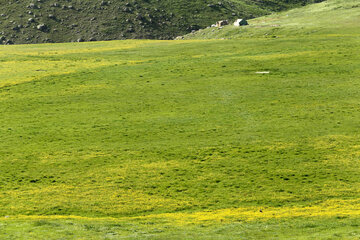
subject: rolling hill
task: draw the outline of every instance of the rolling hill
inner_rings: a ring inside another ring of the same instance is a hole
[[[248,21],[249,26],[236,27],[231,25],[220,28],[213,28],[202,29],[191,34],[186,35],[184,39],[235,39],[260,37],[269,38],[309,36],[309,37],[322,35],[324,36],[335,35],[356,35],[360,32],[359,27],[360,18],[359,14],[360,10],[360,3],[356,0],[351,0],[347,1],[327,1],[283,12],[273,14],[270,16],[256,18]]]
[[[207,39],[179,40],[135,40],[3,46],[0,50],[0,239],[247,239],[360,239],[360,147],[359,143],[360,107],[360,28],[358,0],[331,0],[324,2],[251,20],[249,26],[244,28],[225,27],[219,30],[206,29],[187,36]]]
[[[60,42],[108,40],[121,39],[170,39],[207,26],[224,18],[231,19],[240,18],[252,18],[307,3],[313,2],[313,0],[296,0],[288,1],[284,0],[278,1],[269,0],[265,1],[229,0],[219,1],[211,0],[205,1],[195,0],[179,0],[173,1],[145,0],[109,1],[87,0],[88,1],[62,0],[18,1],[12,0],[0,5],[0,43],[6,44]]]

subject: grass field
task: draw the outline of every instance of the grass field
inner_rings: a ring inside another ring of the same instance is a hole
[[[342,33],[324,32],[316,34],[270,38],[259,37],[227,40],[147,41],[117,41],[107,42],[5,46],[0,46],[0,239],[360,239],[360,146],[359,142],[360,110],[360,31],[347,34],[345,24]],[[351,29],[359,28],[359,23],[354,20]]]

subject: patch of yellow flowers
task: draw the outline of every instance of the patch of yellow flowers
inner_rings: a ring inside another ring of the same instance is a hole
[[[246,222],[255,221],[264,221],[272,219],[303,217],[360,217],[360,199],[344,200],[335,199],[333,200],[329,200],[314,206],[295,207],[266,207],[264,208],[254,207],[234,208],[222,209],[211,211],[204,211],[189,213],[183,212],[179,213],[169,213],[153,214],[136,217],[123,217],[119,218],[107,217],[101,217],[97,218],[76,216],[68,215],[70,216],[29,216],[21,215],[8,218],[6,219],[20,219],[29,220],[46,219],[50,220],[63,219],[86,220],[96,221],[100,220],[111,221],[127,221],[138,220],[146,222],[149,221],[158,221],[160,220],[169,224],[181,226],[191,224],[216,224],[246,221]]]
[[[92,56],[85,56],[86,54],[121,50],[139,47],[147,41],[116,41],[114,42],[102,42],[78,44],[71,43],[63,44],[52,44],[9,46],[4,46],[0,48],[0,87],[8,86],[16,84],[38,80],[44,77],[56,75],[68,74],[70,73],[118,64],[137,64],[137,62],[130,62],[122,61],[114,62],[101,57],[95,58]]]

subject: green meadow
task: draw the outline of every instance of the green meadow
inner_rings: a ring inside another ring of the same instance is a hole
[[[333,8],[332,13],[353,20],[337,22],[344,27],[336,34],[339,25],[328,26],[323,32],[292,35],[293,27],[283,26],[281,37],[269,37],[260,33],[256,36],[247,35],[236,39],[165,41],[135,40],[83,43],[0,46],[0,239],[360,239],[360,233],[360,37],[360,8]],[[334,0],[303,8],[318,8],[318,23],[332,15],[323,14],[325,4],[351,3]],[[265,21],[275,16],[271,15],[254,21]],[[222,31],[240,31],[229,26]]]

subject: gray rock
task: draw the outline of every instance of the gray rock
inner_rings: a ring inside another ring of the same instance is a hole
[[[44,24],[39,24],[38,26],[37,24],[37,29],[41,31],[46,31],[47,30],[47,26]]]
[[[5,43],[6,45],[10,45],[14,44],[12,40],[6,40]]]
[[[241,26],[248,25],[248,22],[244,19],[238,19],[234,22],[234,26]]]
[[[221,27],[229,24],[228,20],[220,20],[222,21],[218,21],[216,24],[217,27]]]

